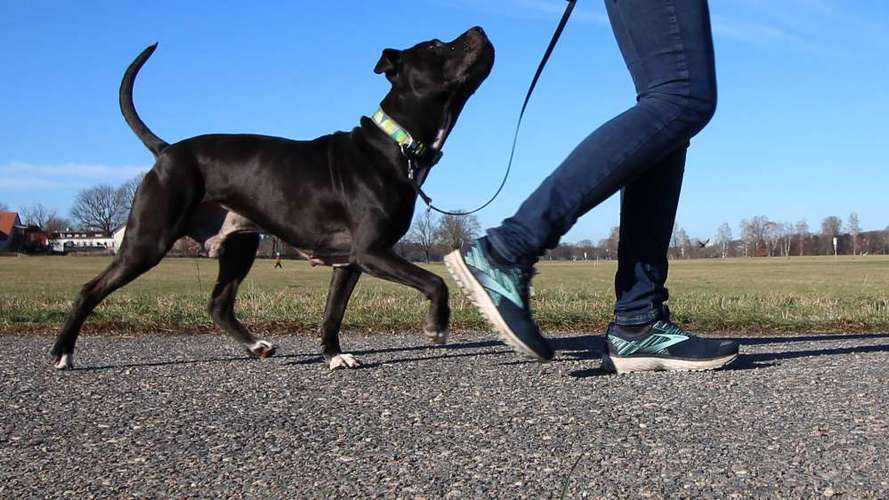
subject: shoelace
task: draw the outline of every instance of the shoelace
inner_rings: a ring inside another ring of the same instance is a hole
[[[670,319],[668,319],[659,321],[661,327],[669,334],[680,335],[692,338],[697,336],[692,333],[685,330],[671,321]]]

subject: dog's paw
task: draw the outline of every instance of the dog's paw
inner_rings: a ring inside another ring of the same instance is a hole
[[[262,340],[256,342],[248,348],[248,352],[253,356],[259,358],[267,358],[273,356],[276,350],[275,346],[269,342]]]
[[[329,364],[329,368],[331,371],[344,368],[349,369],[358,368],[361,364],[353,355],[349,354],[339,354],[330,359]]]
[[[447,343],[448,335],[449,333],[447,329],[441,331],[424,329],[424,335],[434,344],[438,345],[442,345]]]
[[[54,358],[53,363],[53,367],[58,370],[72,370],[74,367],[74,356],[72,352],[67,354],[63,354]]]

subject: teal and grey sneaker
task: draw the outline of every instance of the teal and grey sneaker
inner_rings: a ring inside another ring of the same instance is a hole
[[[606,351],[603,355],[603,368],[618,373],[661,370],[711,370],[725,366],[737,358],[739,350],[738,342],[731,340],[701,338],[682,329],[667,319],[639,327],[622,327],[613,323],[608,328],[606,335]]]
[[[531,314],[529,303],[529,286],[534,271],[530,268],[524,268],[499,262],[494,255],[485,237],[475,240],[466,250],[457,250],[445,256],[445,263],[451,275],[479,310],[498,332],[503,340],[518,352],[541,361],[547,361],[553,358],[553,349],[542,335]]]

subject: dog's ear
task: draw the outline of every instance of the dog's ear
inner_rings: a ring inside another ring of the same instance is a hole
[[[373,71],[377,74],[385,73],[387,77],[390,81],[394,81],[394,78],[401,64],[401,51],[394,49],[388,48],[383,51],[381,56]]]

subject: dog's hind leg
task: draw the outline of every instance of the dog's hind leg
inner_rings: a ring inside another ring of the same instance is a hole
[[[136,197],[121,247],[110,265],[94,279],[83,286],[74,302],[71,312],[51,351],[56,369],[72,369],[74,348],[81,328],[86,319],[105,297],[133,280],[156,265],[163,257],[175,241],[183,226],[191,201],[197,194],[187,190],[172,190],[169,183],[162,183],[154,171],[150,171],[145,177]],[[175,210],[177,206],[183,208]]]
[[[339,340],[339,333],[346,308],[351,295],[362,272],[354,265],[341,267],[335,267],[332,276],[325,309],[324,317],[320,330],[323,356],[328,363],[331,370],[343,368],[354,368],[361,365],[351,354],[342,353]]]
[[[221,246],[219,256],[219,274],[208,305],[208,311],[213,321],[229,335],[242,344],[251,356],[265,358],[272,356],[277,348],[265,340],[257,340],[235,316],[234,311],[234,306],[239,286],[248,273],[254,261],[260,238],[257,233],[235,233],[227,236]]]
[[[102,300],[117,289],[125,285],[154,266],[164,254],[161,252],[159,256],[143,254],[137,257],[131,252],[114,260],[102,273],[82,287],[69,316],[51,351],[54,365],[57,369],[70,369],[74,368],[73,354],[78,335],[85,320]]]

